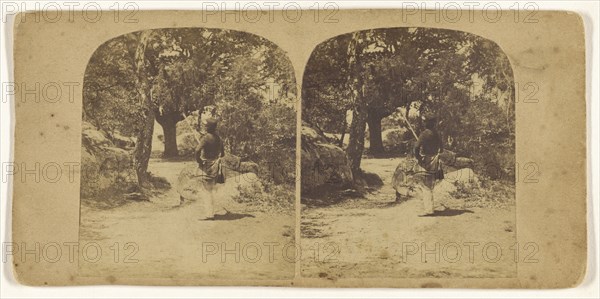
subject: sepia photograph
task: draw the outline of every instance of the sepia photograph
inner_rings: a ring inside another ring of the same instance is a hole
[[[516,265],[509,255],[499,256],[498,250],[507,251],[516,240],[515,189],[515,84],[510,62],[500,47],[492,41],[467,32],[430,28],[413,27],[364,30],[337,36],[323,42],[315,48],[306,67],[302,84],[302,191],[301,236],[303,245],[320,244],[321,259],[316,261],[309,256],[302,260],[301,276],[335,280],[341,278],[405,277],[461,278],[510,277],[516,276]]]
[[[119,251],[125,261],[114,263],[112,254],[106,254],[97,262],[79,264],[83,276],[101,276],[118,273],[131,277],[208,278],[271,279],[292,279],[294,274],[294,263],[281,258],[276,261],[261,257],[264,242],[280,248],[294,240],[295,157],[296,135],[295,80],[292,65],[283,51],[271,42],[256,35],[232,30],[193,28],[140,30],[116,37],[100,45],[89,60],[84,77],[83,102],[80,241]]]
[[[3,82],[3,135],[12,138],[12,144],[2,142],[6,221],[2,222],[2,297],[33,293],[44,286],[85,291],[88,296],[215,296],[220,288],[246,297],[347,295],[372,296],[395,294],[434,296],[442,289],[461,295],[465,289],[589,289],[599,260],[590,253],[597,244],[591,192],[589,114],[590,51],[588,17],[583,10],[531,10],[531,3],[455,7],[385,3],[359,6],[334,2],[179,3],[162,4],[133,2],[101,4],[105,11],[89,6],[66,10],[50,5],[22,7],[8,3],[9,19],[0,25],[7,33],[7,79]],[[7,280],[17,291],[4,291]]]

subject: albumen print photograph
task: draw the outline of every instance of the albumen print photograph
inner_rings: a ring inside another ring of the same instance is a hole
[[[186,296],[195,290],[208,296],[221,287],[236,286],[243,295],[296,292],[342,294],[332,288],[367,288],[377,294],[377,288],[409,288],[427,297],[425,288],[454,289],[535,289],[588,288],[597,259],[589,253],[596,241],[591,218],[589,156],[589,73],[589,38],[588,15],[578,11],[519,10],[507,5],[490,22],[491,10],[465,9],[450,23],[446,9],[401,8],[374,9],[301,2],[258,11],[202,1],[185,9],[124,11],[111,9],[90,23],[88,11],[35,10],[13,14],[3,26],[10,34],[8,70],[14,69],[14,82],[3,82],[9,125],[2,136],[14,136],[3,166],[7,188],[7,235],[3,242],[3,281],[13,279],[19,290],[36,291],[35,286],[151,286],[149,295],[160,296],[160,286],[187,286],[168,289],[168,296]],[[112,287],[85,289],[96,298],[112,292]]]
[[[307,257],[302,260],[301,272],[304,277],[317,277],[335,280],[340,278],[415,277],[455,278],[515,277],[516,265],[509,255],[500,256],[499,249],[507,252],[516,240],[515,191],[515,150],[514,85],[511,65],[500,47],[492,41],[466,32],[429,28],[411,27],[364,30],[337,36],[323,42],[314,49],[306,67],[302,84],[302,194],[301,235],[303,244],[319,244],[320,261]]]
[[[282,248],[294,240],[295,158],[296,135],[295,80],[291,64],[282,50],[267,40],[256,35],[231,30],[196,28],[168,28],[134,32],[116,37],[98,46],[86,67],[83,90],[82,159],[80,240],[122,254],[117,263],[113,262],[114,254],[103,254],[101,260],[79,265],[83,276],[123,275],[129,277],[291,279],[294,274],[293,258],[282,258]],[[278,252],[277,261],[270,261],[266,252],[265,243]]]

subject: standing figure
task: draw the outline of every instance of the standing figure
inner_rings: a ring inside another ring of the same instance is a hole
[[[431,115],[424,116],[425,130],[421,133],[415,146],[413,152],[420,166],[425,169],[424,178],[424,182],[427,188],[425,187],[423,201],[424,209],[426,214],[430,214],[434,213],[434,206],[433,189],[437,180],[445,178],[440,160],[439,154],[443,152],[443,142],[437,130],[437,120],[435,116]]]
[[[216,132],[217,126],[217,120],[213,118],[208,118],[205,123],[206,134],[201,139],[195,153],[195,157],[198,164],[203,173],[202,178],[202,183],[208,197],[203,201],[203,208],[201,220],[209,220],[214,218],[214,207],[213,209],[214,200],[215,186],[219,181],[223,176],[221,163],[221,159],[224,155],[224,150],[222,141]]]

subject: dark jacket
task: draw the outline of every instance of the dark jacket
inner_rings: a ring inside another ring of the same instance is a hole
[[[206,133],[202,138],[196,150],[195,157],[197,162],[201,165],[206,161],[212,161],[224,156],[224,151],[223,144],[219,136],[211,133]]]
[[[425,129],[420,135],[416,144],[414,148],[414,154],[417,158],[423,155],[433,156],[439,153],[439,152],[443,152],[443,143],[441,138],[438,132],[430,129]]]
[[[414,149],[414,155],[417,159],[420,166],[424,168],[432,179],[431,183],[436,179],[440,180],[444,178],[444,175],[441,163],[439,158],[438,153],[443,152],[443,143],[439,134],[435,130],[427,129],[421,133]],[[431,185],[432,189],[433,185]]]

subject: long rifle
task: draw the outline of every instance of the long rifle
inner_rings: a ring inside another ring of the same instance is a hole
[[[189,127],[192,131],[195,138],[198,144],[200,144],[200,140],[198,136],[199,133],[197,131],[189,122],[189,119],[187,119],[187,116],[184,111],[182,114],[182,117],[183,115],[185,121],[184,121]]]
[[[417,135],[413,129],[410,123],[404,114],[400,111],[399,111],[401,116],[402,116],[403,119],[406,123],[409,129],[412,133],[416,141],[417,139],[418,141],[418,137]]]
[[[406,123],[409,129],[412,133],[416,141],[417,140],[418,142],[418,137],[412,127],[410,123],[404,114],[400,112],[400,113],[402,117]],[[439,150],[435,157],[432,159],[437,159],[439,157],[440,153]]]

